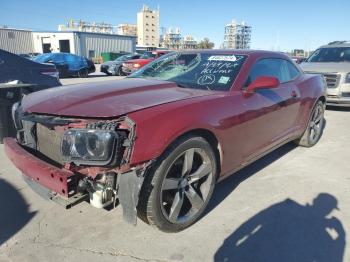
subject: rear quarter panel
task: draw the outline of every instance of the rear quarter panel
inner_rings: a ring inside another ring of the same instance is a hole
[[[324,80],[322,76],[317,74],[302,74],[296,81],[296,86],[297,84],[300,94],[301,100],[299,124],[303,127],[303,130],[305,130],[308,123],[311,112],[316,102],[321,98],[326,99],[325,95],[326,91],[326,88]]]

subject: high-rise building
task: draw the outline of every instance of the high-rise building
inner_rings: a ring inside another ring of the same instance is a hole
[[[198,42],[197,44],[197,42],[192,36],[188,35],[189,36],[185,36],[183,41],[182,48],[183,49],[196,49],[197,47]]]
[[[68,23],[66,24],[62,24],[58,26],[58,31],[74,31],[85,32],[98,33],[102,33],[113,34],[113,26],[110,24],[104,23],[100,23],[92,22],[92,23],[79,20],[70,19]]]
[[[223,47],[225,48],[242,49],[249,49],[250,47],[251,35],[251,26],[247,25],[245,22],[239,23],[233,20],[231,23],[225,25],[225,30],[224,43]]]
[[[138,38],[137,41],[139,46],[154,47],[154,48],[159,47],[159,9],[157,10],[151,10],[148,6],[144,5],[142,10],[137,14],[137,34]]]
[[[124,23],[126,24],[119,24],[117,28],[117,33],[120,35],[137,36],[137,25],[135,24],[128,24]]]
[[[176,50],[180,49],[182,44],[182,38],[179,27],[178,29],[177,27],[174,32],[171,27],[167,31],[167,33],[162,35],[160,43],[162,47],[169,49]]]

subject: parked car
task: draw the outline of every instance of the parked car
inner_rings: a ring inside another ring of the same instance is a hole
[[[284,144],[292,141],[301,146],[310,147],[316,144],[321,137],[324,122],[325,94],[324,82],[321,75],[307,75],[284,54],[264,51],[196,50],[164,55],[124,80],[74,85],[63,89],[56,89],[26,96],[17,110],[23,114],[15,114],[15,121],[20,123],[23,137],[5,140],[6,154],[24,174],[24,178],[34,187],[39,184],[46,189],[48,198],[69,207],[86,198],[94,206],[100,208],[108,206],[114,207],[117,199],[123,208],[124,216],[128,222],[136,223],[136,216],[166,232],[180,231],[196,222],[201,216],[211,197],[216,183]]]
[[[39,53],[23,53],[21,54],[17,54],[22,57],[24,57],[22,58],[32,59],[37,56],[41,54]]]
[[[0,83],[4,83],[15,82],[18,84],[32,84],[32,91],[36,91],[47,88],[56,86],[60,86],[61,84],[58,78],[58,71],[55,66],[56,65],[48,64],[38,63],[28,59],[19,56],[1,49],[0,50]]]
[[[115,75],[119,76],[123,75],[122,68],[123,61],[124,62],[129,60],[138,59],[141,57],[141,54],[125,54],[112,61],[110,61],[106,62],[101,65],[100,71],[108,75]]]
[[[122,65],[122,73],[125,75],[129,75],[149,63],[165,54],[169,53],[171,51],[156,50],[158,51],[147,51],[144,53],[142,55],[139,59],[135,59],[127,61],[125,61]]]
[[[89,73],[95,72],[95,67],[93,63],[88,59],[84,57],[68,53],[46,53],[33,58],[33,61],[44,63],[51,63],[55,65],[59,71],[59,77],[69,77],[73,76],[82,77],[87,77]]]
[[[336,106],[350,106],[350,42],[344,41],[335,41],[316,50],[306,61],[301,64],[302,69],[306,72],[313,73],[318,73],[323,75],[327,84],[327,105]]]
[[[21,100],[22,96],[34,92],[56,86],[60,86],[61,84],[58,78],[58,72],[54,65],[48,64],[40,64],[19,56],[0,49],[0,144],[2,144],[3,138],[9,136],[16,136],[16,130],[13,124],[12,117],[12,105]]]
[[[307,60],[307,58],[301,57],[292,57],[292,59],[295,63],[300,64],[305,61]]]

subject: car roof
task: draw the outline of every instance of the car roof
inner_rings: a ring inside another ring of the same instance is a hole
[[[257,58],[260,57],[272,57],[286,59],[290,59],[290,57],[284,53],[283,52],[269,51],[263,50],[243,49],[195,49],[191,50],[182,50],[178,52],[185,53],[195,53],[193,52],[199,53],[197,52],[203,53],[216,55],[219,54],[226,54],[233,55],[231,54],[240,55],[244,55]]]
[[[326,45],[321,46],[320,48],[333,48],[346,47],[350,47],[350,41],[334,41]]]

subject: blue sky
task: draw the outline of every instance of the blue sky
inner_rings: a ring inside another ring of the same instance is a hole
[[[350,4],[349,0],[318,1],[314,0],[297,0],[289,1],[267,0],[263,1],[255,0],[235,0],[211,1],[207,0],[197,1],[182,0],[162,1],[105,0],[101,1],[93,0],[60,0],[56,1],[38,0],[2,0],[0,6],[0,25],[6,25],[10,27],[38,30],[57,30],[57,25],[67,22],[70,18],[109,23],[115,25],[126,22],[131,23],[136,23],[136,13],[141,9],[143,4],[147,4],[152,8],[160,7],[160,25],[164,27],[180,27],[183,35],[193,35],[197,40],[207,36],[218,47],[223,42],[224,25],[234,19],[238,21],[244,20],[253,27],[251,48],[260,49],[276,49],[284,51],[301,48],[311,50],[321,45],[334,40],[350,40],[350,23],[349,16]]]

